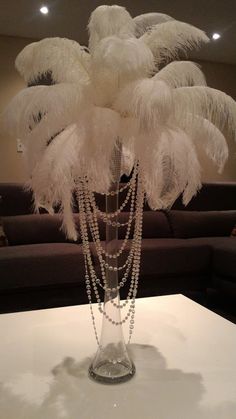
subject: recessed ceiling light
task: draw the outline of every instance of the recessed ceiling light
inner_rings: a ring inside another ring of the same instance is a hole
[[[40,12],[43,14],[48,14],[48,10],[49,12],[48,7],[44,6],[40,8]]]
[[[212,39],[214,40],[218,40],[221,36],[219,33],[215,33],[212,35]]]

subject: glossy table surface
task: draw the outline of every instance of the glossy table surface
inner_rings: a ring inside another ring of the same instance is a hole
[[[133,379],[125,383],[111,386],[99,384],[88,378],[87,370],[96,348],[89,312],[87,305],[0,315],[0,419],[7,419],[104,419],[108,418],[117,419],[236,419],[236,326],[181,295],[148,298],[137,299],[135,334],[130,349],[137,371]]]

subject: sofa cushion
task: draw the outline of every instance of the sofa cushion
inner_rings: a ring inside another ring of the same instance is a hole
[[[27,214],[8,217],[3,217],[3,229],[8,241],[9,245],[18,245],[44,243],[63,242],[67,241],[66,236],[61,227],[62,219],[58,214],[53,215],[45,214]],[[143,238],[167,237],[171,237],[171,231],[168,220],[164,212],[156,211],[157,212],[149,211],[144,212],[143,225]],[[100,219],[98,219],[100,235],[100,240],[105,240],[106,236],[106,224]],[[129,216],[129,212],[122,212],[118,218],[121,223],[127,223]],[[118,234],[121,240],[125,237],[127,226],[124,226],[119,228]],[[74,214],[74,218],[77,226],[78,234],[79,232],[79,214]],[[81,243],[81,238],[79,233],[77,243]],[[133,231],[134,221],[131,230],[131,236]],[[89,238],[91,242],[91,235],[89,232]]]
[[[199,191],[190,201],[186,207],[182,202],[182,195],[176,200],[172,207],[173,209],[180,210],[210,211],[220,210],[218,211],[227,210],[235,210],[236,183],[236,182],[225,182],[222,181],[218,182],[203,183],[202,187]]]
[[[227,241],[215,243],[214,247],[213,256],[213,273],[217,274],[218,276],[222,276],[228,279],[228,280],[236,283],[236,238],[229,238]]]
[[[167,218],[165,212],[159,211],[144,211],[143,216],[143,238],[168,238],[172,237],[172,234],[168,219]],[[106,235],[106,224],[99,218],[99,225],[100,239],[105,241]],[[120,223],[124,223],[128,222],[130,212],[123,212],[118,215],[118,220]],[[119,239],[124,239],[127,230],[127,226],[121,226],[118,230]],[[133,232],[134,228],[134,222],[133,220],[130,237],[132,237]]]
[[[33,200],[32,193],[24,188],[23,183],[0,183],[0,216],[10,216],[24,214],[28,214],[33,212]]]
[[[200,273],[208,271],[211,259],[211,250],[210,246],[206,244],[202,245],[182,239],[162,238],[157,239],[142,239],[141,264],[141,276],[153,275],[157,277],[164,277],[177,276]],[[131,245],[131,241],[126,249],[125,248],[124,254],[121,258],[120,264],[124,263]]]
[[[224,277],[226,280],[236,282],[236,237],[207,237],[205,238],[200,238],[190,239],[187,241],[201,245],[209,245],[212,250],[212,274],[217,276]]]
[[[210,261],[210,247],[207,245],[200,245],[193,243],[189,243],[185,240],[177,239],[144,239],[142,243],[141,274],[146,274],[151,275],[155,274],[159,276],[179,275],[197,273],[208,270]]]
[[[209,237],[230,236],[232,230],[236,222],[236,211],[184,211],[172,210],[167,213],[167,215],[173,232],[173,236],[177,238],[205,237]]]
[[[143,232],[142,237],[145,238],[168,238],[172,237],[172,233],[168,219],[165,212],[161,211],[144,211],[143,216]]]
[[[0,283],[0,290],[10,290],[28,287],[38,287],[50,285],[66,284],[84,281],[84,263],[81,245],[66,243],[54,243],[52,244],[36,244],[4,247],[0,249],[0,270],[1,274]]]
[[[226,300],[227,302],[233,301],[233,311],[235,314],[235,308],[236,288],[236,281],[233,281],[228,277],[219,276],[215,274],[213,274],[212,279],[212,285],[213,289],[215,289],[221,297],[221,301],[226,295],[228,299]],[[228,304],[227,305],[227,309],[229,308]],[[234,320],[235,322],[235,318],[234,316]]]
[[[3,228],[8,241],[9,245],[22,245],[27,244],[48,243],[67,242],[66,236],[61,227],[62,223],[62,219],[59,215],[39,214],[28,214],[26,215],[22,215],[7,217],[3,217]],[[79,220],[79,215],[74,215],[75,221],[78,226]]]
[[[142,245],[140,275],[138,295],[144,297],[152,295],[156,295],[166,293],[173,293],[194,290],[200,290],[201,292],[207,288],[211,263],[211,247],[206,244],[191,243],[184,239],[162,238],[157,239],[142,239]],[[122,255],[119,259],[119,266],[123,265],[125,262],[132,243],[129,241]],[[127,285],[121,289],[121,297],[125,299],[127,294]],[[100,275],[100,270],[97,257],[95,257],[97,275]],[[119,279],[122,279],[124,272],[119,270]],[[119,241],[117,246],[121,247],[122,241]]]

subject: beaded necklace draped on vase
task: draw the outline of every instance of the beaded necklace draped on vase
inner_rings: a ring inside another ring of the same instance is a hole
[[[106,225],[106,242],[105,246],[106,254],[106,260],[105,273],[106,277],[105,288],[103,317],[102,326],[101,337],[98,343],[98,351],[90,367],[89,372],[90,376],[96,380],[109,383],[123,382],[131,378],[135,372],[135,368],[129,357],[124,340],[121,316],[121,308],[119,290],[120,285],[118,276],[119,270],[118,261],[119,255],[116,253],[119,252],[118,239],[118,216],[117,212],[119,205],[119,184],[121,168],[121,144],[118,142],[114,150],[111,163],[114,180],[109,190],[113,194],[106,195],[106,216],[112,215],[112,221]],[[131,300],[131,318],[130,331],[132,331],[132,327],[134,323],[134,318],[135,298]]]
[[[122,145],[118,138],[115,145],[111,161],[111,168],[113,180],[110,190],[106,196],[106,214],[97,208],[94,193],[89,189],[89,178],[80,178],[77,185],[81,232],[83,247],[86,273],[85,278],[88,297],[95,334],[98,345],[98,350],[89,372],[91,377],[98,381],[109,383],[115,383],[125,381],[132,377],[135,371],[135,367],[129,357],[123,337],[122,325],[129,320],[129,337],[128,342],[130,342],[134,328],[135,300],[138,286],[141,250],[142,227],[144,194],[137,164],[135,165],[131,179],[127,184],[119,189],[119,184],[121,169],[121,157]],[[91,295],[92,291],[96,297],[99,309],[103,316],[101,339],[99,339],[96,327]],[[89,233],[91,233],[96,250],[101,272],[101,279],[99,279],[95,270],[90,252]],[[102,222],[106,223],[106,244],[104,249],[100,239],[98,217],[98,213]],[[128,221],[123,223],[119,222],[118,216],[122,210],[129,203],[130,204]],[[119,293],[120,289],[124,287],[130,276],[130,283],[125,301],[121,304]],[[124,264],[120,266],[119,259],[130,241],[131,243],[127,258]],[[126,233],[121,245],[118,240],[118,228],[126,226]],[[128,190],[123,203],[119,206],[119,195],[124,189]],[[104,307],[102,304],[99,290],[104,290]],[[125,309],[126,314],[121,317],[121,309]],[[130,240],[132,226],[133,224],[133,240]],[[119,272],[122,276],[119,281]]]

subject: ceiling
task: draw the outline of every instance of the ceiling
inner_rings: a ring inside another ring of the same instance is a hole
[[[65,37],[79,41],[81,45],[87,45],[88,41],[88,37],[86,28],[89,17],[92,11],[99,5],[104,4],[103,1],[91,0],[45,0],[45,2],[36,0],[0,0],[0,34],[4,35],[40,39],[46,37],[56,36]],[[106,4],[117,4],[125,6],[133,17],[146,12],[162,12],[170,15],[177,19],[190,23],[206,31],[210,37],[212,33],[217,32],[221,34],[221,38],[206,45],[196,54],[192,55],[193,58],[203,60],[233,64],[236,64],[236,0],[141,0],[128,0],[118,1],[107,1]],[[50,10],[49,15],[42,15],[38,9],[43,5],[47,5]]]

